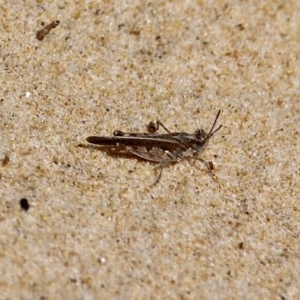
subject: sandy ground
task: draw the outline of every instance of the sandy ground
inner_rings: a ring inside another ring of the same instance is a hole
[[[262,1],[158,1],[2,1],[0,12],[1,43],[0,136],[0,273],[1,299],[300,299],[300,214],[299,209],[300,97],[300,1]],[[219,108],[221,113],[218,123],[224,126],[213,137],[201,157],[214,164],[214,179],[200,161],[183,161],[164,169],[160,182],[155,187],[150,187],[157,175],[156,165],[133,158],[114,156],[93,147],[77,147],[90,135],[111,135],[115,129],[131,132],[145,132],[148,121],[160,119],[171,131],[193,133],[197,128],[210,129]],[[59,25],[48,32],[36,33],[55,20],[60,20]]]

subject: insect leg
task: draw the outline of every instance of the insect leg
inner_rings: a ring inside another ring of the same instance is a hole
[[[159,170],[159,174],[157,178],[153,184],[150,186],[154,186],[160,181],[162,174],[163,168],[164,168],[171,164],[171,163],[175,163],[179,160],[183,158],[182,153],[178,151],[176,153],[172,153],[167,151],[166,152],[169,156],[168,158],[164,159],[161,160],[158,166]]]
[[[157,120],[156,123],[157,123],[157,127],[158,129],[159,125],[165,130],[169,133],[171,133],[171,131],[166,128],[161,121]]]
[[[155,186],[160,180],[162,175],[163,167],[160,163],[159,168],[159,174],[155,181],[151,184],[151,186]]]
[[[158,166],[159,170],[159,174],[157,178],[156,179],[152,185],[151,183],[151,186],[155,186],[160,180],[162,176],[163,169],[167,166],[173,162],[175,162],[171,159],[173,158],[168,158],[170,159],[165,159],[160,162]]]
[[[201,161],[206,167],[209,173],[212,177],[212,178],[216,179],[217,178],[215,174],[212,172],[214,168],[213,164],[212,162],[208,162],[200,157],[190,157],[188,158],[193,159]]]
[[[208,164],[210,163],[205,160],[199,157],[197,158],[193,157],[193,159],[195,159],[201,161],[206,167],[210,172],[211,170],[212,169],[210,164]]]
[[[162,122],[158,120],[155,122],[150,122],[147,127],[147,131],[151,134],[155,133],[159,128],[160,125],[166,132],[171,133],[171,131],[166,128],[162,123]]]

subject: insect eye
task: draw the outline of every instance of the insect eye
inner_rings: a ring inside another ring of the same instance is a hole
[[[207,138],[207,134],[204,130],[200,129],[201,130],[197,130],[195,133],[197,140],[203,141],[204,140]]]

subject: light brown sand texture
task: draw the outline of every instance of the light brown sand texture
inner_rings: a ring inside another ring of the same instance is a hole
[[[300,117],[300,1],[292,1],[56,1],[2,1],[0,11],[0,263],[0,299],[300,299],[300,194],[299,165],[300,143],[299,131]],[[148,121],[159,120],[172,131],[193,133],[197,129],[209,130],[219,109],[221,113],[218,123],[224,126],[211,139],[201,157],[212,164],[215,177],[198,160],[183,160],[164,169],[159,184],[151,186],[158,173],[155,164],[130,157],[115,155],[88,145],[85,138],[91,135],[110,136],[116,129],[128,132],[145,132]]]

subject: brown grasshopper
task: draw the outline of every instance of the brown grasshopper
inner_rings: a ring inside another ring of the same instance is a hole
[[[204,163],[210,173],[213,168],[211,162],[208,162],[201,158],[196,156],[202,153],[207,145],[210,138],[223,126],[221,125],[214,130],[216,124],[220,114],[221,110],[219,110],[216,116],[213,124],[209,132],[207,133],[202,129],[197,129],[194,133],[190,134],[183,132],[172,132],[165,127],[160,121],[150,122],[148,126],[148,133],[127,133],[119,130],[115,130],[112,137],[100,136],[90,136],[86,139],[89,143],[103,146],[111,152],[117,154],[123,154],[135,156],[144,160],[159,164],[160,171],[158,176],[153,185],[157,184],[161,177],[163,168],[173,163],[176,163],[184,159],[197,159]],[[167,133],[163,134],[159,134],[155,133],[159,128],[160,125]]]

